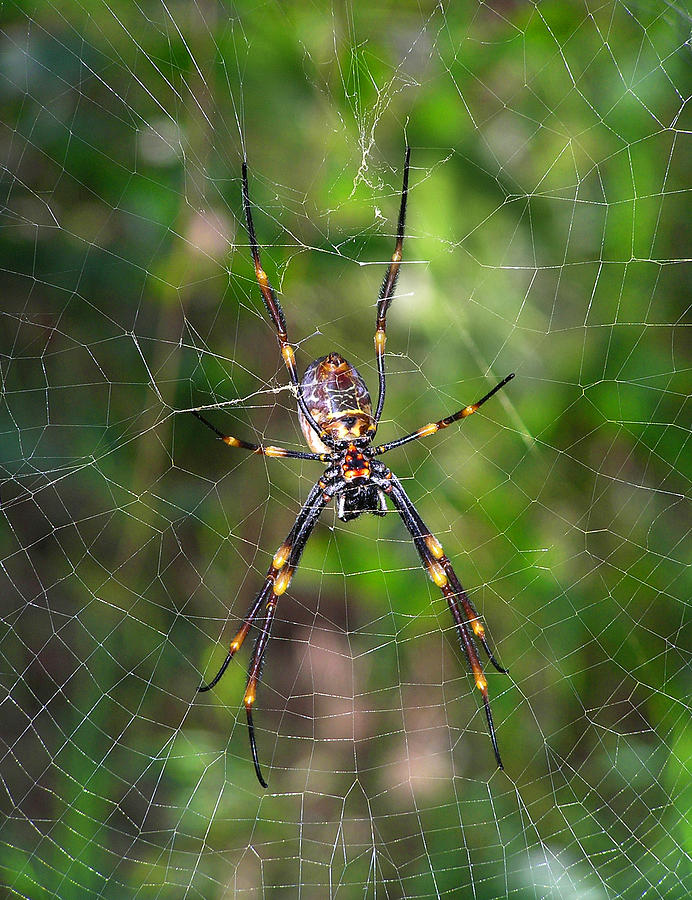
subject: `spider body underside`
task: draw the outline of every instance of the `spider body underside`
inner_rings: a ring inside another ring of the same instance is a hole
[[[394,294],[402,255],[408,186],[410,148],[406,151],[396,245],[379,294],[374,341],[379,380],[378,402],[374,415],[369,392],[359,371],[335,351],[312,362],[300,381],[281,306],[261,266],[250,206],[246,163],[242,166],[243,202],[257,281],[266,307],[276,329],[278,342],[297,400],[300,424],[311,453],[254,444],[222,433],[196,410],[193,414],[228,445],[266,456],[315,460],[323,463],[326,469],[311,490],[283,544],[276,551],[260,591],[254,599],[218,673],[198,691],[208,691],[217,684],[254,623],[260,630],[251,656],[244,698],[253,763],[260,785],[267,787],[259,765],[252,712],[277,603],[288,587],[308,539],[324,507],[334,498],[338,517],[347,522],[366,512],[383,516],[387,511],[386,497],[393,504],[411,536],[424,568],[447,600],[461,646],[483,700],[490,737],[498,767],[503,768],[488,697],[487,681],[474,642],[478,639],[495,669],[506,674],[491,652],[480,617],[463,588],[439,541],[428,529],[396,476],[376,457],[413,440],[426,437],[472,414],[515,376],[511,373],[479,400],[453,414],[385,444],[373,445],[385,398],[385,371],[386,315]]]
[[[301,381],[300,389],[313,418],[334,440],[335,448],[340,448],[340,454],[329,458],[347,486],[335,495],[337,514],[342,521],[350,521],[366,511],[383,516],[387,511],[385,496],[382,488],[372,476],[379,474],[369,446],[376,430],[370,396],[364,381],[358,370],[339,354],[333,352],[311,363]],[[330,455],[330,450],[314,431],[306,417],[301,413],[300,424],[307,443],[314,452]]]

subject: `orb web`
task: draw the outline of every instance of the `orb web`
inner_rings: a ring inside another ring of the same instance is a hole
[[[351,896],[684,897],[690,892],[689,398],[688,246],[683,232],[689,203],[689,19],[674,5],[624,3],[430,5],[333,4],[326,10],[295,4],[51,4],[6,7],[2,21],[3,276],[0,431],[2,435],[2,802],[0,879],[12,897]],[[327,508],[279,607],[254,714],[268,791],[258,788],[250,759],[242,701],[249,647],[245,646],[213,693],[196,693],[218,664],[321,467],[313,462],[259,458],[224,446],[188,412],[200,408],[223,432],[304,450],[293,396],[255,284],[240,200],[240,162],[246,156],[262,261],[281,299],[300,368],[333,349],[358,366],[373,392],[378,382],[372,345],[377,291],[393,247],[405,141],[413,146],[405,258],[388,320],[387,401],[378,439],[389,440],[474,401],[510,370],[517,379],[468,421],[386,457],[455,566],[509,675],[486,672],[505,771],[496,770],[482,708],[439,591],[426,577],[397,513],[342,523]]]

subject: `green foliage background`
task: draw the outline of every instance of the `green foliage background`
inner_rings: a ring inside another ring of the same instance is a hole
[[[26,897],[439,896],[689,897],[691,884],[689,528],[689,240],[689,19],[681,8],[656,2],[434,3],[65,3],[3,4],[0,87],[3,181],[0,460],[2,467],[2,747],[0,879],[9,895]],[[343,525],[326,513],[280,610],[256,712],[260,753],[271,787],[261,792],[252,772],[241,704],[248,648],[211,696],[195,689],[212,671],[318,472],[312,463],[260,459],[223,449],[184,409],[227,403],[211,416],[220,428],[243,437],[301,446],[294,405],[253,278],[241,215],[239,169],[246,152],[264,264],[281,295],[300,366],[334,348],[348,356],[373,388],[374,301],[393,240],[405,140],[413,147],[406,260],[388,327],[388,399],[380,436],[395,437],[477,398],[509,370],[518,374],[506,392],[467,423],[389,456],[482,612],[510,677],[487,673],[506,773],[495,771],[485,721],[444,607],[395,515]]]

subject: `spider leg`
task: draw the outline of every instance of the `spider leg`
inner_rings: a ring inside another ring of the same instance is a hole
[[[267,784],[262,775],[258,757],[252,713],[264,661],[264,657],[279,596],[285,592],[288,587],[306,544],[323,508],[337,491],[345,487],[343,480],[339,478],[327,486],[323,481],[317,485],[319,495],[313,502],[300,528],[297,532],[292,546],[288,547],[288,541],[280,547],[274,559],[275,564],[280,561],[280,572],[273,583],[271,594],[267,600],[265,618],[251,656],[244,699],[252,757],[257,777],[261,785],[266,788]]]
[[[503,674],[508,674],[509,670],[501,666],[492,652],[488,643],[484,626],[480,616],[460,582],[448,558],[444,553],[442,546],[435,536],[430,533],[413,503],[405,493],[401,484],[397,478],[397,486],[401,493],[402,502],[406,507],[408,515],[422,538],[414,539],[423,563],[427,568],[431,561],[437,559],[442,566],[452,588],[454,596],[460,601],[464,611],[466,622],[471,628],[476,638],[480,641],[489,660],[496,670]]]
[[[296,392],[298,404],[305,417],[320,439],[330,447],[333,443],[331,437],[320,427],[311,414],[303,397],[298,377],[294,351],[288,340],[286,322],[282,307],[261,265],[259,250],[252,217],[249,195],[247,163],[244,161],[242,165],[242,191],[243,203],[256,277],[264,303],[277,332],[277,337],[281,350],[281,354]]]
[[[379,382],[379,388],[378,399],[375,416],[375,424],[379,423],[384,403],[386,390],[384,357],[386,340],[386,315],[392,300],[398,277],[402,256],[408,189],[410,154],[410,147],[406,146],[402,190],[395,248],[381,287],[378,299],[377,311],[376,328],[374,339]]]
[[[487,683],[469,626],[484,646],[490,660],[500,672],[507,672],[496,661],[488,646],[483,626],[474,608],[468,599],[440,543],[430,532],[397,478],[387,470],[387,475],[375,479],[384,492],[389,496],[411,535],[422,562],[430,577],[441,590],[450,608],[461,647],[465,654],[477,687],[482,695],[489,732],[498,768],[504,768],[499,751],[488,694]],[[459,599],[464,610],[465,618],[459,606]]]
[[[464,407],[453,414],[434,423],[430,423],[405,436],[375,447],[372,453],[379,455],[414,440],[429,436],[457,421],[466,418],[474,413],[489,399],[515,377],[515,373],[510,373],[482,398],[474,403]]]
[[[301,538],[304,528],[309,521],[327,482],[321,480],[313,486],[294,523],[286,539],[276,551],[262,587],[252,602],[247,612],[242,625],[231,643],[227,656],[217,673],[211,681],[199,687],[197,692],[205,692],[211,690],[221,679],[234,655],[240,649],[261,606],[274,591],[279,574],[287,561],[293,547]],[[325,504],[321,501],[317,508],[319,513]]]
[[[193,409],[192,414],[206,426],[215,433],[217,437],[229,446],[245,449],[255,454],[273,457],[313,460],[324,462],[329,461],[329,456],[325,454],[318,454],[296,451],[271,445],[265,446],[246,441],[223,433],[197,411]]]

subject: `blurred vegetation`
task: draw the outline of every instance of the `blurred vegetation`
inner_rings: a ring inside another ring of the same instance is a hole
[[[273,3],[73,4],[60,0],[2,7],[3,309],[0,458],[3,474],[3,772],[0,879],[12,895],[31,897],[297,895],[402,896],[689,896],[690,868],[689,594],[689,334],[684,317],[689,301],[689,55],[683,11],[658,3],[332,4]],[[335,348],[376,388],[372,343],[375,295],[392,249],[405,140],[413,147],[405,262],[388,324],[388,394],[380,436],[385,440],[460,408],[510,370],[518,374],[505,393],[462,426],[394,452],[388,458],[468,587],[512,676],[487,673],[506,773],[496,772],[483,718],[443,601],[422,573],[398,517],[362,518],[346,526],[325,513],[278,614],[256,713],[260,753],[271,790],[261,792],[252,772],[241,704],[248,647],[211,696],[195,690],[212,671],[318,472],[313,463],[250,458],[222,447],[184,409],[224,404],[209,415],[221,429],[246,438],[302,447],[293,398],[254,281],[240,205],[240,162],[246,152],[263,263],[281,296],[300,366]]]

